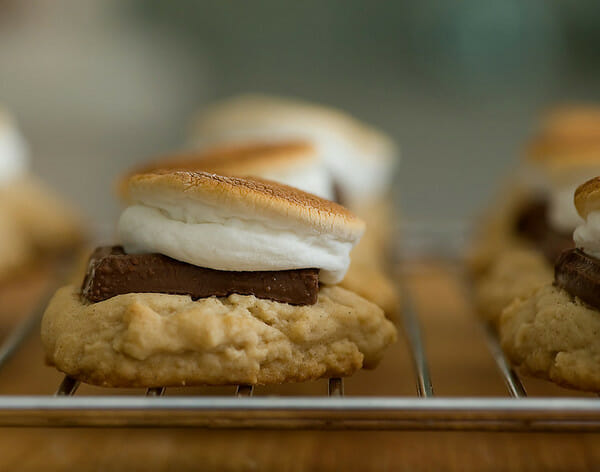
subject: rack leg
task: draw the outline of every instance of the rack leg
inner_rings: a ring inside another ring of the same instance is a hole
[[[328,386],[328,395],[331,397],[340,397],[344,396],[344,384],[342,378],[330,378]]]
[[[55,394],[55,396],[73,396],[76,392],[80,384],[80,381],[72,378],[66,375]]]
[[[166,388],[164,387],[155,387],[153,388],[148,388],[146,392],[146,396],[149,397],[157,397],[164,396]]]
[[[249,397],[253,396],[254,386],[252,385],[239,385],[237,386],[236,395],[238,397]]]

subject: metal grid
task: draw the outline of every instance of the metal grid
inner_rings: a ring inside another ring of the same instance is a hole
[[[600,431],[600,400],[593,398],[530,398],[518,377],[507,362],[492,329],[482,323],[482,331],[492,356],[508,390],[508,396],[496,398],[468,397],[435,397],[418,316],[408,293],[404,293],[405,304],[402,319],[405,336],[411,352],[416,384],[416,397],[345,397],[343,379],[329,378],[328,395],[320,397],[267,397],[253,396],[254,390],[251,385],[238,385],[235,396],[183,397],[168,396],[165,388],[149,388],[144,396],[75,396],[79,382],[66,376],[53,396],[0,396],[0,426],[94,426],[127,427],[150,426],[158,427],[253,428],[362,429],[385,430],[405,429],[424,430]],[[18,326],[0,347],[0,369],[38,324],[46,301],[37,312]],[[418,248],[411,247],[411,254],[419,253]]]

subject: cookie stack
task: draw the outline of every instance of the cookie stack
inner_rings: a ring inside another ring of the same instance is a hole
[[[599,392],[600,386],[600,299],[600,178],[596,177],[577,188],[574,200],[581,221],[574,234],[575,248],[563,252],[556,263],[554,277],[535,291],[511,303],[504,311],[500,320],[500,334],[503,348],[513,363],[527,373],[548,379],[567,387]]]
[[[295,188],[255,178],[241,178],[194,171],[163,170],[130,176],[124,185],[128,203],[119,220],[120,246],[100,248],[93,253],[82,285],[68,285],[57,292],[46,311],[42,325],[42,338],[48,362],[72,377],[101,386],[144,387],[188,385],[267,384],[350,375],[361,367],[374,368],[397,333],[378,306],[337,285],[344,277],[350,262],[350,252],[364,231],[364,222],[341,206]]]

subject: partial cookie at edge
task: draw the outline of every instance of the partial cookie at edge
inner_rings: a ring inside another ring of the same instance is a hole
[[[563,386],[589,391],[600,392],[600,317],[600,313],[563,290],[549,284],[539,289],[528,297],[514,301],[502,314],[500,325],[500,334],[502,346],[511,361],[525,372],[533,375],[551,380]]]

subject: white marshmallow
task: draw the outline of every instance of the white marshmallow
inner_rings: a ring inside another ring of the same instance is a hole
[[[593,257],[600,258],[600,211],[591,211],[588,215],[585,221],[582,222],[576,229],[573,236],[576,246],[581,249],[587,254]]]
[[[358,238],[347,239],[327,233],[321,233],[312,228],[302,227],[292,221],[288,224],[281,220],[277,222],[255,215],[238,213],[228,208],[180,198],[171,200],[164,198],[140,201],[125,209],[119,221],[119,232],[121,241],[127,253],[159,253],[197,266],[226,271],[246,271],[283,270],[307,268],[320,268],[320,281],[334,285],[342,280],[349,266],[351,250]]]
[[[574,195],[577,185],[556,188],[550,193],[549,210],[548,216],[552,227],[558,231],[567,232],[572,231],[583,222],[576,209],[574,202]]]
[[[382,198],[389,189],[393,180],[398,151],[393,142],[387,137],[375,130],[358,123],[354,123],[354,130],[349,137],[352,141],[351,147],[346,156],[336,160],[335,164],[331,162],[331,167],[334,171],[337,179],[342,188],[343,195],[350,205],[363,204],[365,200],[376,198]]]
[[[352,194],[353,177],[360,181],[360,171],[350,159],[353,152],[350,144],[335,133],[331,133],[326,127],[315,126],[308,122],[300,124],[287,121],[263,123],[258,121],[252,124],[248,123],[245,127],[224,128],[213,134],[197,140],[194,146],[200,149],[209,148],[217,144],[236,142],[242,143],[254,140],[277,142],[284,142],[301,139],[310,142],[315,148],[323,163],[321,167],[324,176],[320,178],[329,180],[328,189],[324,194],[322,189],[317,188],[321,193],[316,193],[313,189],[309,189],[313,185],[304,181],[301,175],[293,176],[288,173],[271,176],[264,174],[259,176],[283,183],[331,200],[334,196],[333,191],[332,177],[338,181],[344,194]]]
[[[575,206],[574,199],[574,195],[576,190],[579,185],[600,174],[600,166],[594,162],[589,163],[585,162],[580,165],[575,164],[568,166],[551,165],[546,168],[545,173],[548,183],[548,188],[549,210],[548,216],[551,226],[558,231],[567,232],[572,231],[583,221],[579,215]]]
[[[288,166],[284,170],[283,168],[253,172],[253,176],[259,177],[277,182],[293,187],[329,200],[333,200],[335,196],[334,193],[333,183],[327,170],[320,161],[316,160],[312,162],[304,162]]]
[[[297,101],[258,96],[249,96],[230,100],[208,112],[200,122],[193,140],[193,146],[199,148],[209,147],[216,144],[254,140],[284,141],[301,139],[312,142],[345,197],[352,202],[361,202],[367,199],[377,198],[387,191],[393,177],[393,168],[396,157],[396,148],[389,138],[374,130],[337,111]]]
[[[301,127],[297,127],[283,123],[262,128],[258,123],[256,128],[235,129],[224,133],[219,140],[214,136],[207,143],[238,141],[242,142],[252,139],[268,139],[272,141],[287,141],[291,139],[305,139],[312,143],[322,157],[326,167],[330,174],[340,186],[343,195],[353,201],[358,201],[375,197],[383,190],[389,188],[389,183],[393,175],[390,163],[372,156],[378,151],[367,144],[355,142],[335,129],[319,128],[312,129],[309,123]],[[310,190],[308,185],[302,179],[300,175],[288,183],[284,179],[279,181],[326,198],[331,199],[332,195],[326,196]]]
[[[27,172],[28,164],[28,156],[26,143],[11,118],[0,110],[0,185],[5,184],[15,179]]]

